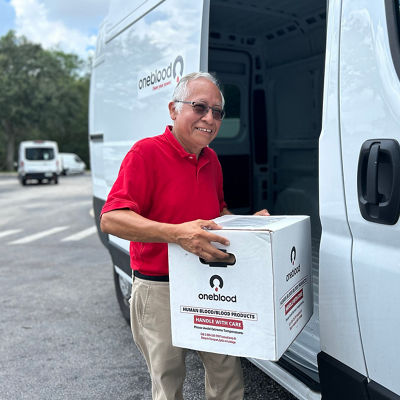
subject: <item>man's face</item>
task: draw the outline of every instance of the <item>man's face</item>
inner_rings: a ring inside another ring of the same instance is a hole
[[[190,104],[182,104],[182,108],[180,112],[175,111],[175,103],[171,102],[169,107],[171,118],[174,120],[173,133],[178,140],[187,152],[195,154],[198,156],[203,148],[209,145],[216,136],[220,127],[222,121],[214,119],[211,109],[204,115],[200,115],[195,112]],[[189,97],[184,101],[193,101],[202,103],[211,107],[222,108],[222,102],[219,90],[212,82],[204,78],[199,78],[188,83]]]

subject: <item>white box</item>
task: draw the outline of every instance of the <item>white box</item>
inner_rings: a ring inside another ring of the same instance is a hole
[[[311,248],[310,219],[306,216],[273,216],[269,217],[228,215],[214,220],[224,229],[214,232],[228,239],[230,243],[229,247],[214,243],[219,249],[224,249],[235,256],[236,264],[224,267],[203,264],[199,258],[174,244],[169,244],[169,262],[172,339],[174,346],[211,352],[277,361],[309,320],[313,311],[311,268]]]

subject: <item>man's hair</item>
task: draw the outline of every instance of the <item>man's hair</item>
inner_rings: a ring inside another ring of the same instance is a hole
[[[224,107],[225,102],[223,94],[220,87],[219,83],[215,77],[211,74],[207,72],[194,72],[186,75],[181,78],[174,91],[173,96],[173,102],[180,101],[184,101],[188,98],[189,94],[188,83],[192,81],[197,79],[202,78],[206,79],[215,84],[219,91],[221,96],[222,108]],[[179,102],[175,104],[175,109],[178,113],[181,111],[183,104]]]

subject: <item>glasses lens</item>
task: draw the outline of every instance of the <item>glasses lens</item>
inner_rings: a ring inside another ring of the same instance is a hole
[[[212,108],[213,119],[214,118],[216,120],[222,120],[224,116],[224,111],[219,109],[216,109]]]
[[[224,110],[221,110],[217,108],[213,108],[208,106],[206,104],[200,103],[193,103],[192,105],[193,109],[196,113],[200,115],[204,115],[208,113],[209,109],[211,108],[213,117],[216,120],[222,120],[225,114]]]
[[[192,107],[193,107],[193,109],[197,114],[204,115],[208,112],[208,106],[204,105],[206,104],[198,103],[194,103]]]

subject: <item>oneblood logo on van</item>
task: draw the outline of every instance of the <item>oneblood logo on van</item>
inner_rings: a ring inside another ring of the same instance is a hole
[[[150,95],[160,93],[160,91],[170,88],[172,90],[184,74],[184,57],[178,54],[175,58],[162,60],[150,67],[148,70],[139,72],[137,82],[138,97],[140,98],[150,96]]]

